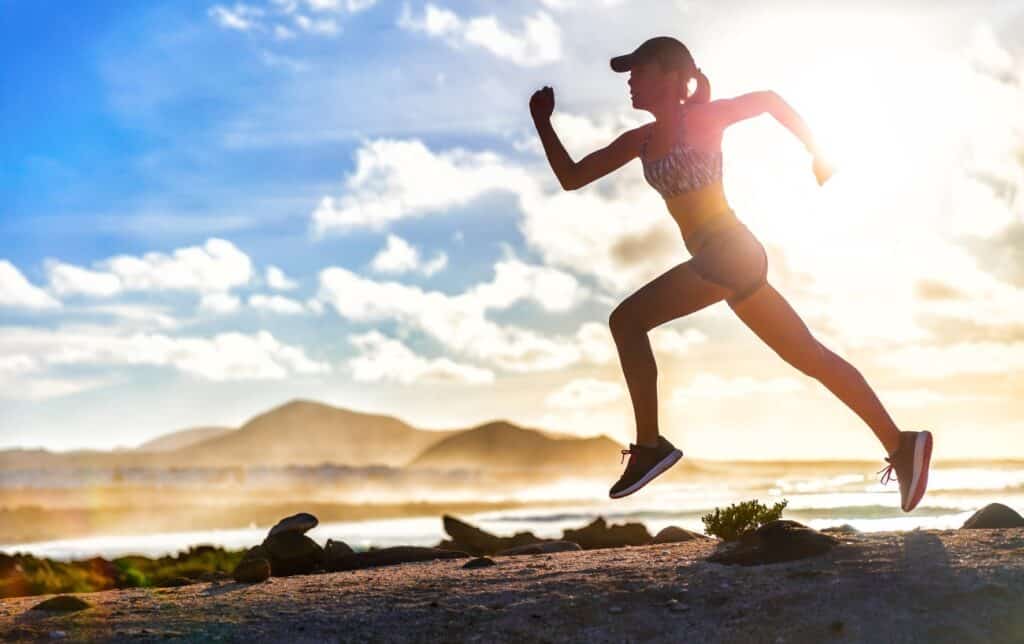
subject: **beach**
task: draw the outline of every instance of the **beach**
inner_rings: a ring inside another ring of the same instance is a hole
[[[558,642],[1014,642],[1024,637],[1024,528],[977,530],[923,530],[836,535],[841,542],[825,555],[790,562],[753,566],[724,565],[706,560],[718,546],[711,540],[522,556],[493,557],[496,566],[464,570],[465,559],[410,563],[371,569],[278,578],[251,585],[227,581],[196,584],[179,588],[120,590],[78,595],[92,607],[65,615],[29,610],[46,597],[21,597],[0,601],[0,639],[16,641],[65,637],[72,641],[129,641]]]

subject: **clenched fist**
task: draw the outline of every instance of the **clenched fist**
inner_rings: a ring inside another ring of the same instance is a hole
[[[529,105],[532,116],[534,120],[540,120],[550,118],[554,108],[554,93],[552,88],[545,85],[542,89],[535,91],[531,98]]]

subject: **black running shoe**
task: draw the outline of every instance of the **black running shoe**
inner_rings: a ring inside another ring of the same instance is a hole
[[[918,504],[925,493],[932,449],[932,435],[927,431],[900,431],[900,445],[896,452],[885,459],[890,464],[880,471],[882,485],[886,484],[895,476],[900,488],[901,498],[901,508],[906,512],[912,511]]]
[[[677,462],[682,456],[682,452],[675,448],[664,436],[659,436],[657,447],[648,447],[630,443],[629,449],[621,451],[622,455],[630,454],[630,458],[621,477],[611,488],[609,494],[610,498],[621,498],[637,491]]]

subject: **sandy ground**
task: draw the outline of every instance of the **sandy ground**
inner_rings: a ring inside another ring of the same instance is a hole
[[[46,596],[0,600],[0,640],[138,641],[159,640],[265,642],[322,641],[365,642],[846,642],[1024,642],[1024,529],[963,531],[921,531],[842,536],[843,543],[825,556],[800,561],[747,568],[705,562],[715,544],[705,542],[496,558],[497,566],[463,570],[463,560],[414,563],[367,570],[272,579],[262,584],[208,583],[173,589],[141,589],[82,594],[94,607],[65,616],[29,611]]]

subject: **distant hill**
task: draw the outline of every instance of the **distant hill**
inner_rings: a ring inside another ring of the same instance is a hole
[[[465,468],[497,470],[508,469],[533,469],[560,465],[574,469],[604,469],[618,467],[620,445],[605,436],[590,438],[553,438],[537,430],[523,428],[504,421],[497,421],[466,430],[441,440],[426,449],[410,463],[410,467],[453,468]]]
[[[138,446],[135,450],[147,452],[165,452],[177,450],[197,443],[217,437],[234,430],[234,428],[226,427],[200,427],[182,430],[159,436]]]
[[[399,467],[404,465],[432,444],[461,430],[437,431],[419,430],[391,416],[362,413],[307,400],[295,400],[252,418],[238,429],[174,451],[173,459],[181,464],[216,466],[221,465],[254,465],[275,466],[331,463],[358,466],[377,464]]]

